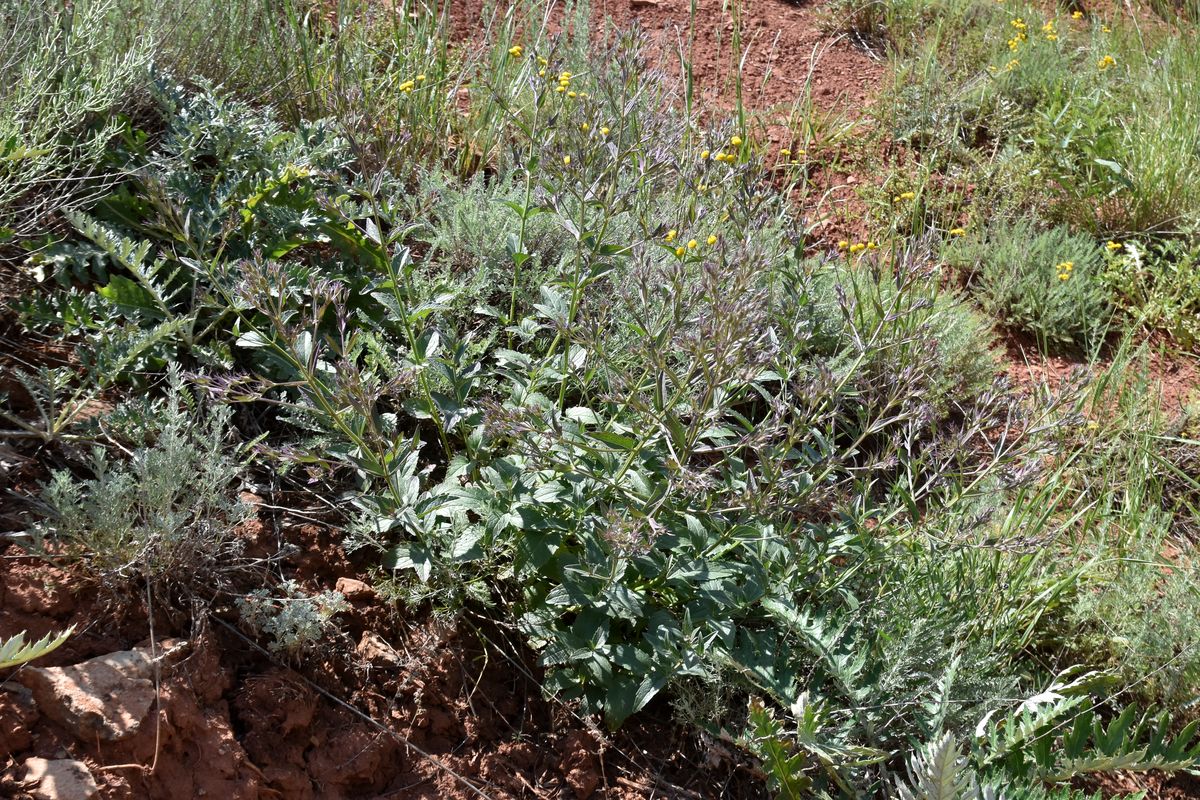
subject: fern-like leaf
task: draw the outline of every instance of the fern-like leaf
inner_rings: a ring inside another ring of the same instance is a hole
[[[0,639],[0,669],[5,669],[23,664],[46,655],[62,645],[73,632],[73,626],[57,636],[48,634],[41,639],[33,643],[27,643],[25,631],[20,633],[8,639]]]
[[[980,793],[974,773],[968,765],[967,759],[960,754],[956,738],[949,732],[943,734],[920,751],[913,754],[908,765],[908,782],[897,782],[896,791],[901,800],[966,800],[979,797]]]

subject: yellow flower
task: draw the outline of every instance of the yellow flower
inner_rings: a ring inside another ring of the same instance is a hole
[[[668,231],[664,239],[669,243],[674,241],[677,236],[677,232],[674,228]]]
[[[565,87],[560,85],[561,86],[556,87],[555,91],[558,93],[563,93],[567,90],[566,89]]]
[[[1083,18],[1083,12],[1077,10],[1071,13],[1072,19],[1078,20]]]
[[[1013,26],[1012,27],[1019,31],[1026,30],[1027,26],[1023,19],[1018,17],[1014,19],[1009,23]]]
[[[697,192],[700,194],[704,194],[708,188],[707,184],[702,183],[697,186]]]
[[[415,81],[409,80],[400,84],[399,88],[402,92],[411,93],[415,85]]]
[[[739,135],[735,135],[730,139],[730,144],[735,147],[739,147],[742,145],[743,141]]]
[[[600,132],[602,136],[606,136],[609,134],[610,130],[608,127],[601,127]]]
[[[860,243],[856,243],[850,245],[848,249],[850,253],[854,254],[866,249],[868,245]]]
[[[1109,240],[1106,245],[1106,248],[1111,252],[1115,252],[1122,249],[1123,245],[1118,242]]]
[[[570,165],[571,161],[571,155],[567,155],[563,157],[563,164],[566,165]]]
[[[1069,279],[1071,273],[1063,272],[1058,275],[1059,281],[1065,281]]]
[[[1100,71],[1104,71],[1116,65],[1116,62],[1112,55],[1105,55],[1098,63],[1098,68]]]
[[[700,155],[701,160],[708,160],[710,153],[710,151],[706,149],[701,152]]]
[[[718,240],[717,235],[711,234],[706,238],[706,243],[710,246],[715,245]]]
[[[544,77],[546,73],[546,69],[544,67],[540,69],[539,68],[538,75],[540,77]]]
[[[581,124],[581,129],[584,133],[585,132],[589,131],[590,127],[589,123],[585,122]]]
[[[426,79],[426,75],[422,74],[418,74],[416,77],[416,81],[419,82],[424,82]]]
[[[787,157],[791,155],[791,150],[789,149],[784,148],[780,150],[780,155],[786,157]]]
[[[522,46],[518,45],[515,45],[508,50],[509,55],[515,58],[521,57],[523,50]]]
[[[1094,420],[1090,420],[1086,425],[1086,429],[1090,431],[1098,430],[1100,424]]]
[[[1104,33],[1111,33],[1111,28],[1106,25],[1104,25],[1100,30]]]
[[[872,241],[868,241],[866,244],[866,248],[869,250],[873,250],[878,248],[878,245]]]
[[[1050,33],[1045,36],[1046,40],[1051,41],[1057,41],[1059,37],[1054,33]]]
[[[546,58],[541,56],[537,56],[537,61],[540,66],[545,66],[549,63]]]
[[[681,257],[686,253],[685,248],[681,247],[677,247],[674,252],[677,257]]]
[[[564,71],[560,73],[559,78],[560,81],[569,81],[573,76],[572,72]]]
[[[572,99],[577,97],[577,93],[573,91],[569,91],[568,93],[567,91],[567,96]]]
[[[949,235],[959,237],[966,235],[966,229],[959,227],[948,230]]]
[[[694,239],[690,239],[687,244],[687,248],[690,250],[694,249],[698,246],[698,242]]]

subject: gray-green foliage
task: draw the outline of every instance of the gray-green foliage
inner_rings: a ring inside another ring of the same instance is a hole
[[[244,622],[257,632],[268,637],[270,650],[299,656],[322,640],[333,626],[333,617],[350,607],[340,593],[332,591],[313,593],[306,592],[292,579],[271,588],[258,589],[238,599],[237,606]]]
[[[1131,552],[1129,558],[1114,560],[1095,576],[1096,584],[1092,589],[1081,594],[1073,610],[1076,620],[1081,626],[1079,645],[1093,650],[1132,681],[1136,681],[1142,696],[1160,698],[1174,707],[1187,707],[1200,699],[1200,595],[1196,589],[1200,571],[1187,554],[1181,554],[1175,559],[1164,558],[1162,553],[1170,544],[1160,533],[1150,535]]]
[[[984,309],[1004,326],[1033,335],[1041,347],[1051,349],[1078,348],[1089,351],[1099,346],[1112,318],[1112,311],[1101,278],[1105,262],[1103,248],[1089,236],[1073,233],[1066,227],[1039,228],[1027,219],[1008,224],[1001,221],[994,222],[982,236],[954,242],[948,246],[947,259],[967,275],[973,292]]]
[[[125,124],[122,114],[145,88],[145,72],[151,58],[150,42],[145,36],[122,40],[114,33],[120,12],[117,0],[82,0],[67,6],[20,1],[0,15],[0,228],[27,236],[48,223],[48,214],[87,202],[111,185],[123,164],[105,164],[112,141]]]
[[[235,480],[242,469],[227,440],[231,411],[226,407],[203,409],[175,375],[170,390],[153,415],[144,420],[128,459],[115,459],[97,446],[87,467],[90,477],[80,478],[65,470],[56,471],[39,498],[46,517],[28,531],[32,546],[42,551],[63,553],[82,560],[90,574],[117,585],[141,578],[159,582],[201,583],[231,565],[242,544],[233,531],[251,511],[236,498]]]

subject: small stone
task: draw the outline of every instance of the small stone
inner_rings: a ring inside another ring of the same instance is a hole
[[[363,635],[357,648],[357,652],[360,658],[365,662],[376,665],[398,665],[403,662],[400,654],[378,634],[367,630]]]
[[[79,761],[67,759],[57,760],[50,760],[42,758],[31,758],[25,761],[26,774],[24,783],[35,800],[91,800],[99,796],[99,789],[87,766]]]
[[[98,738],[110,742],[121,741],[136,734],[156,697],[153,676],[154,663],[148,650],[136,649],[117,652],[91,659],[70,667],[28,668],[18,674],[18,680],[31,691],[41,713],[66,728],[82,741],[93,742]]]
[[[375,591],[369,584],[357,579],[346,577],[339,577],[336,582],[334,589],[348,600],[353,601],[360,600],[369,600],[375,598]]]

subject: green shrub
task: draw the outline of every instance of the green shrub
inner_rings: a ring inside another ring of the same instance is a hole
[[[67,552],[105,579],[191,580],[208,591],[235,559],[243,508],[229,498],[239,467],[225,439],[229,410],[202,411],[176,375],[163,407],[154,411],[155,373],[174,361],[201,362],[210,394],[266,420],[263,468],[305,471],[354,518],[345,546],[376,562],[383,595],[493,619],[538,654],[549,691],[616,726],[663,695],[731,731],[771,764],[781,790],[878,793],[916,741],[936,743],[911,765],[915,796],[925,772],[958,777],[1004,769],[1010,782],[1054,781],[1098,749],[1097,769],[1136,752],[1174,769],[1189,752],[1124,747],[1167,725],[1155,719],[1111,748],[1090,733],[1130,727],[1132,714],[1099,720],[1104,677],[1058,662],[1107,650],[1064,646],[1060,636],[1088,628],[1068,613],[1128,539],[1107,534],[1155,530],[1163,494],[1137,465],[1146,441],[1107,436],[1120,451],[1094,454],[1085,414],[1108,408],[1065,391],[1058,400],[1027,402],[996,379],[988,328],[939,277],[929,238],[895,238],[849,258],[811,259],[810,227],[761,161],[743,123],[704,128],[679,110],[629,37],[584,61],[577,42],[518,41],[515,11],[475,62],[449,60],[437,31],[346,20],[340,35],[303,40],[301,76],[269,110],[228,95],[171,86],[160,92],[162,118],[122,145],[142,169],[85,215],[73,215],[74,233],[36,260],[52,298],[30,303],[30,313],[85,356],[140,334],[154,340],[116,370],[149,396],[123,408],[106,428],[133,457],[96,456],[91,479],[59,472],[44,491],[48,517],[30,532],[45,552]],[[1106,326],[1101,247],[1089,238],[1026,221],[954,239],[945,250],[987,309],[1051,347],[1099,347]],[[342,598],[285,582],[279,589],[240,590],[243,621],[298,658],[334,629]],[[1057,91],[1050,81],[1010,76],[962,103],[955,164],[978,167],[975,133],[1012,108],[1020,118],[994,133],[1010,154],[1036,124],[1032,107]],[[47,381],[100,391],[97,368],[47,373]],[[1112,465],[1129,478],[1124,496],[1097,485],[1095,465]],[[1044,40],[1043,55],[1059,76],[1073,63]],[[960,771],[957,741],[976,733],[969,761]],[[990,166],[1016,180],[1029,159]],[[695,701],[696,687],[716,687],[707,706]],[[1006,10],[978,15],[1011,26]]]
[[[113,462],[102,448],[96,447],[87,468],[91,476],[81,479],[64,470],[56,471],[38,498],[45,517],[27,532],[32,548],[41,553],[78,559],[91,576],[112,587],[124,588],[144,579],[159,585],[179,584],[208,592],[221,572],[232,567],[243,543],[234,531],[248,516],[251,509],[235,499],[233,482],[242,468],[227,443],[230,410],[221,406],[205,413],[175,374],[168,395],[137,433],[147,441],[137,444],[127,462]]]
[[[1027,220],[1011,224],[995,223],[982,235],[952,242],[946,250],[947,260],[967,276],[972,293],[987,313],[1009,328],[1033,335],[1041,347],[1050,350],[1076,348],[1091,352],[1101,345],[1111,320],[1112,313],[1102,281],[1105,249],[1086,235],[1073,234],[1063,226],[1040,230]]]

